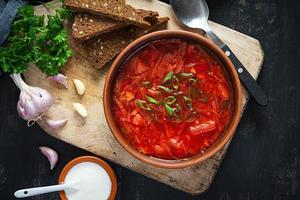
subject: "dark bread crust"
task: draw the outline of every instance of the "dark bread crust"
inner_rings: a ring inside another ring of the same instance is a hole
[[[100,16],[109,18],[118,21],[138,26],[142,28],[147,28],[151,27],[151,23],[155,22],[158,17],[158,13],[153,11],[149,11],[140,9],[136,9],[129,5],[125,5],[123,0],[69,0],[65,0],[64,5],[69,8],[76,11],[85,12]]]
[[[104,18],[90,14],[84,13],[77,13],[75,16],[74,22],[72,28],[72,36],[76,39],[83,41],[99,35],[113,31],[124,27],[128,25],[126,24],[118,21],[112,20],[108,18]]]
[[[105,66],[105,64],[109,62],[114,58],[130,43],[134,40],[143,35],[151,31],[152,30],[156,29],[167,22],[169,18],[165,17],[161,17],[163,18],[158,18],[157,22],[153,23],[151,27],[146,30],[140,28],[132,25],[126,27],[121,29],[116,30],[116,31],[104,34],[82,42],[71,38],[72,42],[71,43],[72,48],[79,53],[84,57],[91,63],[94,68],[99,69]]]

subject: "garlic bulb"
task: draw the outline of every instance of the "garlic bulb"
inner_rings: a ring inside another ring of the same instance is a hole
[[[17,105],[17,109],[20,117],[28,121],[28,126],[32,125],[34,122],[41,118],[41,117],[44,113],[48,111],[48,110],[52,104],[52,98],[50,94],[50,93],[43,89],[38,87],[33,87],[26,84],[22,79],[20,74],[12,74],[11,77],[14,81],[16,85],[20,90],[21,91]]]

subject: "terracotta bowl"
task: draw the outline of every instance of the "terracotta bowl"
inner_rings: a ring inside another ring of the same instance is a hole
[[[92,156],[81,156],[70,161],[63,169],[59,177],[59,183],[63,183],[68,173],[71,169],[71,168],[80,163],[86,162],[90,162],[95,163],[103,167],[108,174],[110,178],[112,183],[112,187],[110,195],[108,199],[109,200],[114,200],[116,196],[117,190],[117,180],[114,172],[110,166],[103,160],[99,158]],[[62,191],[61,190],[60,195],[61,200],[68,200],[68,199],[64,191]],[[99,188],[100,190],[102,189],[100,188]]]
[[[240,119],[242,100],[242,95],[240,81],[237,73],[232,63],[222,50],[208,39],[200,35],[185,31],[165,30],[151,33],[137,39],[127,46],[114,61],[108,73],[104,88],[104,109],[107,122],[113,134],[119,143],[132,155],[143,162],[157,167],[166,168],[182,168],[196,165],[208,159],[222,149],[233,136]],[[151,42],[163,38],[177,38],[188,39],[194,41],[215,55],[228,73],[234,90],[234,101],[232,117],[227,127],[217,141],[208,149],[203,153],[189,158],[178,160],[168,160],[152,157],[144,154],[140,152],[126,140],[115,121],[111,107],[112,97],[112,93],[115,82],[115,79],[120,70],[120,68],[129,56],[131,55],[140,48]]]

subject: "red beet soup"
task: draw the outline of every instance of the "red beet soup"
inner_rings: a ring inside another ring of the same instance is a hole
[[[127,140],[138,150],[144,154],[163,159],[181,159],[191,157],[205,152],[209,147],[213,145],[226,128],[231,119],[234,99],[233,90],[230,80],[227,73],[218,59],[210,52],[193,41],[184,39],[174,38],[167,38],[154,41],[146,45],[131,55],[123,65],[121,70],[116,79],[112,95],[112,108],[115,121]]]

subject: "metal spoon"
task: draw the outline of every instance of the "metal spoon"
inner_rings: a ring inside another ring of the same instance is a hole
[[[220,47],[231,60],[233,63],[239,75],[241,81],[250,94],[255,100],[259,105],[267,105],[267,97],[263,91],[250,74],[243,65],[234,54],[231,50],[209,27],[208,22],[209,10],[205,0],[170,0],[171,5],[176,15],[181,21],[185,25],[191,28],[195,28],[200,29],[206,32],[206,33],[215,44]]]

